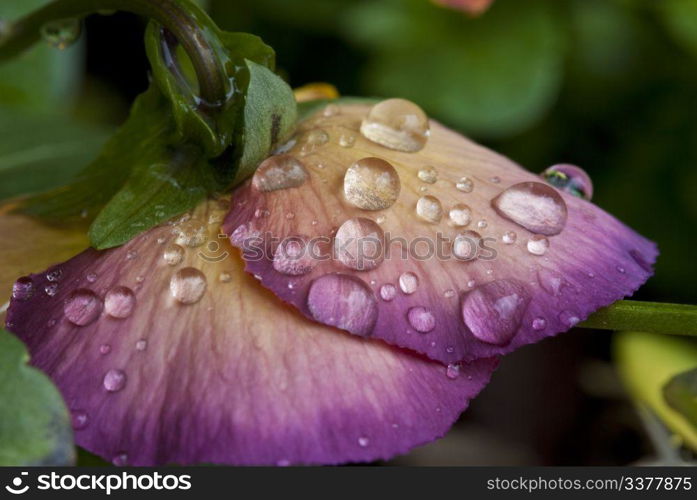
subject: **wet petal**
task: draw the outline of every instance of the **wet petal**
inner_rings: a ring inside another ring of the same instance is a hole
[[[443,435],[488,380],[496,362],[492,358],[459,367],[459,376],[452,378],[445,366],[381,342],[359,338],[312,322],[283,304],[245,272],[239,255],[217,231],[228,203],[207,208],[177,223],[152,230],[120,248],[102,252],[88,250],[67,262],[29,278],[35,293],[13,299],[8,314],[8,327],[28,344],[33,363],[53,378],[72,411],[77,444],[118,464],[148,465],[174,463],[278,464],[309,463],[327,464],[385,459]],[[336,282],[324,285],[331,291]]]
[[[655,245],[584,199],[546,183],[544,178],[526,171],[511,161],[431,121],[424,124],[419,113],[399,100],[388,100],[395,115],[385,117],[381,109],[381,123],[396,130],[388,142],[363,126],[374,114],[366,104],[331,105],[331,114],[321,110],[302,125],[295,140],[278,161],[295,158],[307,174],[303,181],[273,192],[257,189],[253,180],[237,189],[224,229],[236,246],[243,248],[248,271],[258,276],[264,285],[310,317],[362,336],[372,336],[445,362],[499,355],[566,330],[599,308],[632,294],[650,275],[657,253]],[[302,238],[302,273],[284,272],[293,265],[273,266],[273,256],[287,239]],[[327,276],[339,276],[354,289],[336,286],[321,299],[312,290]],[[417,151],[398,145],[401,136],[406,146],[413,144],[414,130],[422,131],[423,148]],[[274,164],[276,156],[265,161]]]

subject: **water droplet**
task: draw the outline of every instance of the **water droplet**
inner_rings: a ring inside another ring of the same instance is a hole
[[[512,186],[505,190],[492,200],[492,205],[499,215],[510,220],[534,233],[549,236],[559,234],[564,228],[567,218],[567,210],[566,203],[556,190],[548,185],[537,182],[524,182]]]
[[[127,377],[124,371],[116,369],[110,369],[105,375],[103,381],[103,385],[105,389],[109,392],[117,392],[123,389],[126,385]]]
[[[46,274],[46,279],[50,282],[56,282],[60,280],[63,274],[62,270],[60,269],[54,269]]]
[[[567,310],[565,310],[560,313],[558,317],[561,322],[565,325],[569,327],[573,327],[580,322],[580,318],[574,313]]]
[[[376,218],[376,222],[379,224],[383,224],[386,220],[386,217],[383,215],[381,215]]]
[[[223,283],[229,283],[232,279],[232,275],[228,272],[221,272],[219,276],[219,281]]]
[[[456,186],[458,190],[463,192],[468,193],[472,192],[474,188],[474,184],[472,180],[467,177],[462,177],[461,179],[457,181]]]
[[[449,217],[452,224],[456,226],[466,226],[470,223],[472,218],[472,214],[471,210],[469,206],[464,204],[456,204],[450,209],[449,213]]]
[[[308,237],[298,235],[285,238],[279,245],[274,253],[273,266],[276,271],[283,274],[291,276],[297,276],[309,273],[317,265],[317,260],[313,257],[311,248],[308,244]]]
[[[395,298],[397,290],[393,284],[388,283],[383,285],[380,289],[380,295],[383,300],[387,302],[391,301]]]
[[[167,238],[163,236],[159,237],[156,240],[159,245],[164,244],[167,240]]]
[[[129,317],[134,309],[136,300],[134,292],[130,288],[123,286],[117,286],[108,291],[104,299],[105,312],[110,316],[114,318],[121,319]]]
[[[335,256],[342,264],[351,269],[362,271],[372,270],[378,267],[384,260],[384,232],[377,223],[370,219],[358,217],[349,219],[340,226],[334,238],[334,250]]]
[[[98,319],[101,313],[103,306],[101,299],[93,292],[87,289],[79,289],[71,293],[64,305],[64,313],[66,318],[72,323],[77,326],[85,326],[90,324]]]
[[[553,296],[559,296],[564,288],[570,286],[569,282],[564,277],[562,274],[554,270],[545,268],[540,268],[537,273],[537,277],[542,289],[549,294]]]
[[[124,466],[128,465],[128,455],[125,453],[117,453],[112,459],[112,464],[115,466]]]
[[[487,221],[483,219],[477,222],[477,226],[479,229],[483,229],[487,227],[488,225]]]
[[[462,306],[462,316],[465,323],[475,337],[484,342],[495,345],[506,345],[511,341],[519,327],[530,300],[530,295],[521,283],[517,281],[504,279],[490,282],[480,286],[465,295]]]
[[[404,272],[399,278],[399,285],[402,292],[408,295],[413,294],[417,289],[419,285],[419,280],[416,274],[409,272]]]
[[[546,326],[546,321],[545,319],[541,317],[536,317],[532,322],[532,326],[533,330],[538,331],[544,330]]]
[[[335,104],[329,104],[324,108],[323,112],[323,116],[328,117],[337,116],[340,112],[340,108]]]
[[[166,263],[171,266],[175,266],[182,262],[185,254],[184,248],[177,244],[171,244],[166,247],[163,253],[163,258]]]
[[[625,274],[626,271],[624,267],[620,266],[617,266],[616,269],[620,274]]]
[[[417,306],[409,309],[407,313],[407,317],[410,324],[415,330],[421,333],[427,333],[433,330],[436,325],[436,320],[434,315],[430,309],[421,306]]]
[[[128,251],[126,255],[126,260],[134,260],[136,257],[137,259],[137,251],[130,250],[132,251]]]
[[[380,210],[388,208],[393,205],[399,195],[401,187],[400,179],[394,167],[384,160],[378,158],[368,157],[357,161],[347,169],[344,179],[344,191],[347,201],[353,205],[365,210]]]
[[[283,189],[299,187],[309,179],[309,174],[302,162],[293,156],[288,154],[271,156],[260,164],[253,177],[252,183],[255,188],[263,192],[269,192]]]
[[[183,304],[193,304],[199,301],[203,296],[207,288],[207,281],[205,275],[198,269],[191,267],[187,267],[176,272],[172,277],[170,281],[170,291],[172,296],[179,302]]]
[[[339,145],[342,147],[346,148],[350,148],[354,146],[356,140],[356,136],[352,133],[342,133],[339,139]]]
[[[592,199],[593,187],[591,179],[584,170],[577,166],[569,164],[558,164],[548,168],[542,173],[542,177],[550,184],[561,190],[569,193],[575,196],[588,200]]]
[[[456,296],[456,292],[453,290],[451,289],[444,291],[443,296],[446,298],[452,298]]]
[[[528,240],[527,244],[527,248],[528,252],[534,255],[540,256],[544,255],[547,251],[549,247],[549,240],[545,236],[539,235],[534,235]]]
[[[147,348],[148,343],[147,340],[143,339],[142,339],[138,341],[137,341],[135,346],[137,351],[145,351]]]
[[[89,417],[86,411],[80,410],[72,410],[71,413],[71,423],[74,430],[81,430],[86,428],[89,422]]]
[[[204,244],[208,238],[208,230],[205,224],[192,220],[177,226],[174,231],[176,235],[175,241],[178,245],[191,248],[195,248]]]
[[[367,447],[370,443],[369,438],[365,437],[360,437],[359,436],[358,441],[359,446],[363,447]]]
[[[440,201],[435,196],[427,195],[420,198],[417,203],[416,208],[417,215],[421,218],[432,223],[438,223],[442,219],[443,213],[443,209]]]
[[[517,239],[517,234],[513,231],[508,231],[502,235],[502,242],[505,244],[510,245],[515,243]]]
[[[45,24],[41,27],[41,37],[53,47],[58,49],[63,50],[71,46],[79,38],[81,30],[81,23],[79,19],[71,18],[52,21]]]
[[[458,378],[460,376],[461,364],[459,363],[451,363],[447,365],[446,370],[446,375],[448,378],[453,380]]]
[[[34,288],[33,283],[30,277],[26,276],[18,279],[13,285],[12,293],[12,297],[14,300],[23,301],[27,300],[32,297],[34,292]]]
[[[496,176],[493,176],[489,178],[490,183],[499,184],[501,181],[500,177]]]
[[[420,180],[429,184],[433,184],[437,182],[438,178],[438,174],[435,168],[431,167],[426,167],[418,171],[418,177]]]
[[[344,274],[335,273],[325,275],[313,281],[308,294],[307,304],[313,318],[321,323],[337,327],[358,335],[365,336],[369,335],[372,331],[378,316],[378,309],[377,300],[373,292],[367,284],[358,278]]]
[[[95,283],[98,278],[97,274],[95,273],[90,273],[86,275],[86,280],[90,283]]]
[[[467,261],[475,259],[479,254],[482,237],[477,231],[466,230],[455,236],[453,241],[452,250],[453,254],[457,259]]]
[[[320,129],[311,130],[307,135],[305,142],[305,146],[312,148],[315,148],[323,145],[327,143],[330,139],[329,134],[324,130]]]
[[[112,348],[111,347],[109,344],[102,344],[99,349],[100,354],[105,355],[109,354],[110,353]]]
[[[388,99],[373,106],[368,115],[363,121],[360,128],[361,134],[368,139],[391,149],[408,152],[415,152],[421,150],[426,144],[429,134],[429,122],[427,116],[420,107],[409,101],[402,99]]]

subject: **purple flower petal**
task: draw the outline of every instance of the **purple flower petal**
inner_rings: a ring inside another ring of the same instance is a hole
[[[632,294],[650,275],[658,252],[656,246],[589,202],[544,183],[544,179],[432,121],[427,142],[421,151],[409,153],[383,147],[361,136],[360,125],[370,110],[369,105],[333,105],[305,122],[281,159],[296,158],[306,174],[302,181],[274,191],[256,189],[252,180],[236,190],[224,227],[233,244],[244,250],[247,271],[256,275],[266,287],[311,318],[362,335],[382,339],[391,344],[412,349],[445,363],[498,355],[569,329],[598,309]],[[362,320],[360,329],[353,326],[356,312],[337,303],[347,298],[343,293],[329,293],[321,299],[322,311],[311,292],[318,281],[337,274],[359,280],[376,296],[377,312],[372,304],[364,310],[375,321]],[[302,267],[282,260],[284,266],[273,266],[274,259],[289,239],[303,242]],[[409,124],[408,117],[394,117],[393,124]]]
[[[224,211],[203,207],[191,219],[151,230],[120,248],[102,252],[90,250],[41,274],[29,276],[33,294],[18,294],[9,307],[7,327],[28,344],[33,364],[47,373],[58,386],[72,412],[77,444],[119,465],[222,463],[227,464],[332,464],[386,459],[442,436],[487,382],[497,362],[491,358],[462,365],[454,380],[444,365],[373,339],[364,339],[312,322],[283,304],[245,272],[237,251],[217,235]],[[333,309],[337,315],[356,314],[356,330],[365,329],[372,297],[353,276],[345,283],[339,275],[316,285],[319,303],[323,294],[358,294],[353,301]],[[28,280],[23,277],[17,288],[26,289]]]

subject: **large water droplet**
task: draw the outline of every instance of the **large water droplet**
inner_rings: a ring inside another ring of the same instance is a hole
[[[419,280],[416,274],[409,272],[404,272],[399,278],[399,285],[402,292],[408,295],[413,294],[417,289],[419,285]]]
[[[378,224],[370,219],[358,217],[345,221],[338,230],[334,239],[334,251],[337,259],[348,268],[360,271],[372,270],[378,267],[384,260],[384,232]]]
[[[380,296],[384,301],[389,302],[395,298],[397,290],[395,286],[392,283],[388,283],[381,286],[380,291]]]
[[[527,241],[527,248],[528,252],[532,254],[537,256],[541,256],[545,254],[549,247],[549,240],[545,236],[539,235],[534,235]]]
[[[441,202],[435,197],[430,195],[427,195],[420,198],[417,203],[416,210],[418,216],[423,219],[434,224],[441,221],[443,214],[443,210]]]
[[[418,173],[418,178],[422,181],[427,183],[432,184],[436,183],[438,179],[438,174],[435,168],[431,167],[426,167],[419,170]]]
[[[577,166],[569,164],[558,164],[550,167],[543,172],[542,177],[550,184],[561,190],[569,193],[575,196],[588,200],[592,199],[593,187],[591,179],[584,170]]]
[[[407,315],[409,323],[417,332],[423,333],[427,333],[433,330],[436,325],[436,320],[434,315],[430,309],[420,306],[409,308]]]
[[[64,313],[66,318],[72,323],[77,326],[85,326],[90,324],[99,318],[103,307],[102,301],[95,293],[90,290],[84,289],[78,289],[71,294],[64,304]]]
[[[378,316],[378,309],[377,300],[373,292],[365,282],[353,276],[338,273],[323,276],[317,279],[311,284],[307,300],[308,308],[313,318],[321,323],[337,327],[358,335],[365,336],[369,335],[372,331]]]
[[[184,248],[179,245],[175,244],[171,244],[166,247],[163,253],[163,258],[165,262],[169,265],[174,266],[179,264],[183,260],[185,252]]]
[[[23,301],[27,300],[32,297],[34,292],[34,288],[33,283],[30,277],[26,276],[18,279],[13,285],[12,293],[12,297],[14,300]]]
[[[285,238],[279,245],[274,253],[273,266],[276,271],[286,275],[295,276],[303,275],[309,273],[315,266],[317,261],[312,254],[312,248],[308,243],[308,238],[304,236],[299,235]]]
[[[126,385],[127,377],[124,371],[117,369],[110,369],[105,375],[103,381],[103,385],[106,390],[110,392],[117,392],[123,389]]]
[[[409,152],[415,152],[421,150],[426,144],[429,133],[429,121],[427,116],[420,107],[409,101],[402,99],[388,99],[373,106],[368,115],[362,122],[360,130],[363,136],[372,141],[394,150]]]
[[[511,186],[492,200],[492,206],[501,216],[512,221],[534,233],[546,235],[557,235],[564,229],[567,217],[567,210],[566,203],[555,189],[545,184],[538,182],[525,182]]]
[[[81,30],[81,23],[79,19],[71,18],[52,21],[45,24],[41,27],[41,37],[53,47],[63,50],[69,47],[79,38]]]
[[[105,297],[104,303],[105,307],[105,311],[110,317],[121,319],[129,317],[134,309],[136,300],[134,292],[130,288],[123,286],[117,286],[108,291]]]
[[[267,192],[283,189],[298,187],[305,183],[309,177],[309,173],[301,162],[292,155],[286,154],[271,156],[261,163],[254,175],[252,182],[253,186],[260,191]]]
[[[193,304],[199,301],[203,296],[207,288],[207,280],[205,276],[200,270],[191,267],[187,267],[176,272],[172,277],[170,281],[170,291],[172,296],[179,302],[183,304]]]
[[[456,204],[450,209],[449,213],[449,217],[452,224],[459,227],[466,226],[470,223],[472,218],[472,214],[471,210],[469,206],[465,204]]]
[[[393,166],[384,160],[378,158],[368,157],[357,161],[347,169],[344,179],[344,193],[348,202],[364,210],[381,210],[391,207],[399,196],[401,185],[399,176]]]
[[[504,345],[510,342],[518,329],[530,301],[530,295],[523,285],[517,281],[504,279],[494,281],[480,286],[465,295],[462,306],[462,316],[465,323],[477,339],[490,344],[499,345]]]

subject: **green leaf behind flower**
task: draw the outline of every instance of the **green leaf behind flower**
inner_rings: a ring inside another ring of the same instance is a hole
[[[24,345],[15,337],[4,330],[0,330],[0,466],[54,466],[69,465],[75,462],[75,451],[69,413],[58,391],[44,374],[27,365],[28,355]]]
[[[668,405],[683,415],[694,427],[697,431],[697,367],[676,375],[663,387],[663,394]]]

